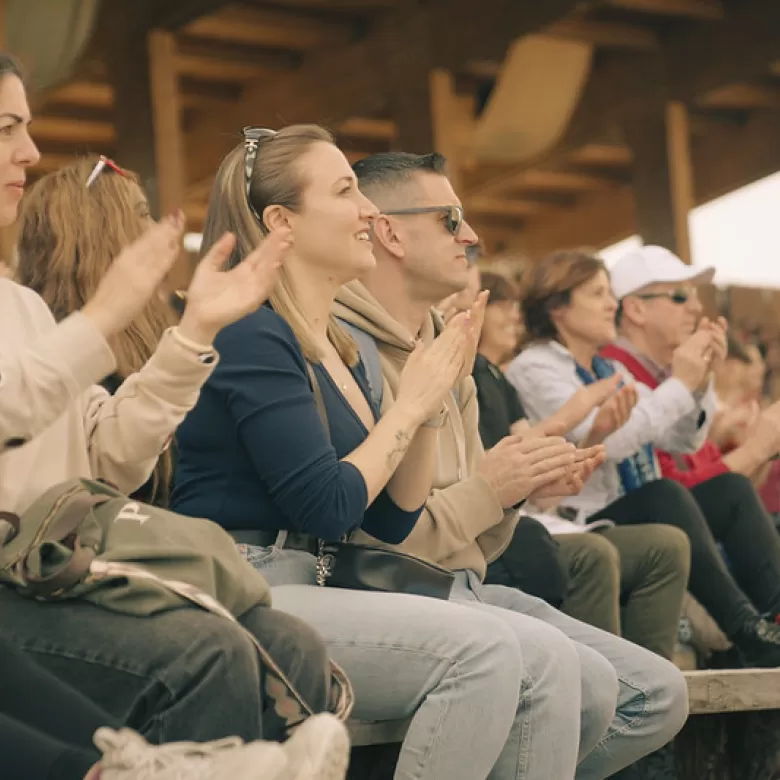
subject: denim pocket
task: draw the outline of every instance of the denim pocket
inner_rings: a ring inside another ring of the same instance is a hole
[[[271,546],[265,547],[252,545],[240,544],[236,546],[242,554],[253,567],[259,569],[271,562],[279,552],[279,548],[275,546]]]

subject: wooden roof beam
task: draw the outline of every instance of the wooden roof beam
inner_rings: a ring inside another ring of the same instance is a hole
[[[510,44],[523,35],[539,31],[566,16],[579,5],[579,0],[545,0],[541,2],[519,2],[513,0],[434,0],[431,4],[432,18],[435,22],[432,55],[435,66],[445,68],[457,73],[464,70],[464,66],[473,61],[502,61]]]
[[[355,38],[355,31],[351,25],[308,16],[304,14],[277,9],[257,9],[240,6],[229,5],[212,15],[197,18],[182,30],[188,37],[257,46],[268,46],[282,49],[305,50],[319,47],[343,45]]]
[[[708,93],[696,101],[697,105],[704,108],[733,110],[743,110],[773,108],[780,108],[780,87],[770,84],[746,83],[740,83],[721,87]]]
[[[585,42],[600,48],[607,48],[652,51],[657,51],[660,47],[660,41],[655,31],[644,26],[613,22],[594,21],[581,18],[559,20],[543,30],[544,34],[554,37]]]
[[[68,118],[39,116],[31,127],[31,135],[35,141],[45,143],[49,141],[61,142],[81,146],[93,146],[100,149],[109,144],[113,144],[116,137],[113,125],[107,122],[84,121]]]
[[[718,0],[606,0],[605,4],[611,7],[630,11],[667,16],[674,16],[708,20],[718,20],[724,17],[724,9]]]
[[[157,0],[150,3],[150,9],[147,13],[148,24],[149,28],[159,27],[174,31],[180,29],[198,18],[215,13],[228,4],[231,0],[178,0],[163,2]],[[133,3],[127,5],[132,7],[133,12],[138,13],[139,0],[133,0]]]
[[[697,206],[780,170],[780,146],[775,142],[780,135],[780,112],[757,113],[746,125],[739,127],[723,127],[696,141],[691,150],[694,179],[694,197]],[[530,221],[524,230],[524,245],[531,254],[538,255],[553,249],[581,245],[604,246],[627,237],[637,231],[634,201],[630,186],[613,188],[589,196],[573,211],[542,215],[536,220]]]
[[[524,218],[538,214],[543,207],[539,203],[505,198],[494,198],[481,196],[466,200],[465,207],[469,215],[478,215],[477,218],[495,217],[502,218]]]
[[[181,75],[199,79],[205,82],[245,83],[262,76],[271,76],[298,66],[301,58],[292,52],[270,51],[261,52],[227,44],[204,43],[190,39],[185,36],[177,36],[177,69]]]
[[[233,110],[206,114],[194,125],[188,139],[189,183],[196,183],[212,177],[221,159],[234,143],[236,130],[247,124],[262,124],[273,127],[298,122],[320,122],[332,125],[351,116],[374,113],[384,102],[383,87],[394,72],[404,72],[405,49],[401,46],[391,48],[386,45],[387,22],[381,18],[365,38],[337,50],[313,54],[294,72],[280,76],[268,84],[250,84]],[[403,13],[405,25],[427,25],[429,20],[447,19],[447,25],[433,25],[431,55],[433,63],[457,72],[464,70],[468,61],[501,57],[514,39],[539,29],[562,17],[576,5],[577,0],[547,0],[543,3],[518,3],[508,0],[483,0],[478,4],[470,0],[432,0],[425,5],[403,3],[385,14]]]
[[[340,135],[374,140],[393,141],[397,135],[398,128],[393,120],[362,117],[352,117],[339,123],[333,128],[334,132]]]
[[[103,82],[75,81],[66,84],[49,93],[46,97],[44,107],[52,104],[81,106],[96,109],[111,109],[114,104],[114,94],[111,85]]]
[[[764,74],[777,57],[780,25],[780,3],[775,0],[742,0],[730,7],[723,24],[698,25],[693,28],[671,29],[664,38],[660,56],[647,52],[611,52],[597,63],[561,143],[536,160],[508,167],[496,177],[478,182],[479,192],[492,191],[518,172],[541,164],[553,166],[562,162],[577,149],[603,136],[607,130],[617,128],[625,117],[641,113],[649,103],[661,104],[675,99],[691,107],[702,95],[725,84],[747,80]]]

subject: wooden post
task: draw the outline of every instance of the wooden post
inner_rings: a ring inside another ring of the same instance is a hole
[[[692,263],[689,227],[689,216],[695,205],[694,182],[691,158],[689,117],[687,107],[681,102],[674,101],[667,104],[666,115],[667,144],[670,192],[676,242],[674,251],[686,263]]]
[[[454,190],[462,196],[462,150],[458,137],[458,126],[462,118],[460,115],[457,96],[455,92],[454,77],[450,71],[436,68],[430,72],[430,93],[434,150],[447,157],[448,163],[448,175]]]
[[[388,53],[382,62],[393,63],[383,67],[383,76],[389,100],[392,117],[397,122],[398,132],[395,145],[398,149],[407,152],[421,154],[429,153],[434,150],[434,135],[431,111],[431,87],[429,79],[431,68],[431,52],[428,32],[430,19],[428,9],[420,8],[417,14],[417,3],[404,0],[395,8],[386,14],[381,23],[380,32],[383,47]],[[400,61],[390,55],[399,47],[403,47],[403,57]]]
[[[139,30],[126,37],[117,36],[114,46],[106,51],[107,67],[115,95],[114,118],[116,133],[116,157],[118,164],[136,173],[147,196],[152,214],[156,217],[160,217],[160,206],[157,171],[155,161],[155,139],[150,82],[150,68],[146,33]]]
[[[625,120],[623,125],[627,141],[634,154],[633,192],[636,210],[637,229],[645,243],[659,244],[673,251],[686,262],[691,262],[688,216],[694,204],[693,181],[687,111],[682,104],[659,105],[654,103],[640,113]]]
[[[162,215],[183,206],[185,191],[183,148],[178,75],[175,62],[176,46],[174,35],[170,31],[157,29],[150,32],[148,38],[150,80],[154,141],[154,149],[157,174],[159,207]]]
[[[178,71],[176,65],[176,41],[172,32],[155,28],[148,33],[149,69],[154,141],[154,153],[157,175],[157,190],[160,215],[167,214],[184,206],[185,192],[185,182],[183,136],[181,122],[181,106]],[[186,288],[193,270],[189,261],[189,254],[183,251],[170,273],[168,281],[172,289]]]

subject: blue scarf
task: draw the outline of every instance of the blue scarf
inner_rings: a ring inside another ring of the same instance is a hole
[[[633,455],[620,462],[617,467],[623,494],[629,493],[641,487],[648,482],[659,478],[652,443],[644,445]],[[577,363],[577,374],[583,383],[587,385],[614,375],[615,369],[610,362],[597,355],[592,362],[592,372]],[[620,387],[624,386],[621,381]]]

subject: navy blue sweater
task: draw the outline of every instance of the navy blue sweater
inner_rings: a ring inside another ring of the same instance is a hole
[[[330,430],[330,440],[317,412],[303,354],[289,325],[267,305],[222,331],[214,344],[220,355],[220,363],[202,390],[199,401],[177,431],[179,454],[171,504],[174,512],[208,518],[231,530],[258,529],[268,531],[287,530],[305,533],[327,540],[336,540],[360,526],[374,537],[396,545],[409,535],[422,509],[407,513],[396,505],[384,489],[367,510],[367,484],[356,467],[340,460],[359,446],[369,433],[322,365],[314,366],[325,404]],[[379,411],[373,406],[362,363],[352,372],[377,419]]]

